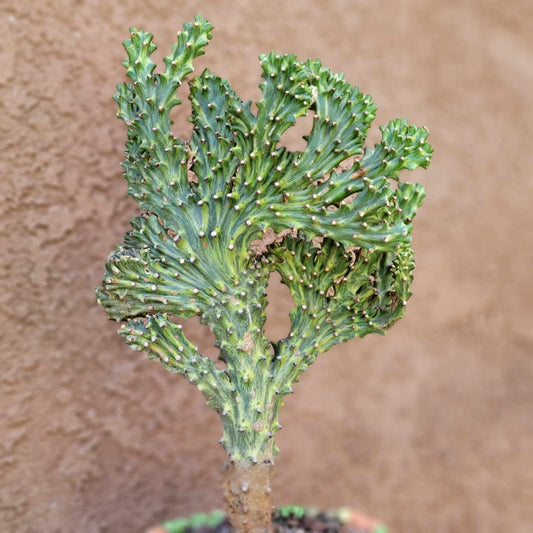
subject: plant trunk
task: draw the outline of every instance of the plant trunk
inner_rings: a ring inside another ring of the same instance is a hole
[[[272,522],[272,510],[270,481],[273,464],[269,462],[254,463],[250,462],[232,462],[225,465],[225,479],[224,483],[225,495],[228,506],[229,518],[234,531],[240,533],[269,533],[273,531]]]

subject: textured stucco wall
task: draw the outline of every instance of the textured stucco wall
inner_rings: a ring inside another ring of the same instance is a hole
[[[114,88],[123,77],[121,42],[133,25],[153,32],[162,58],[179,27],[199,11],[215,25],[214,39],[199,63],[226,77],[243,98],[257,99],[260,70],[256,55],[272,49],[317,58],[374,97],[379,109],[376,124],[398,116],[429,126],[435,154],[430,171],[415,173],[429,193],[415,225],[416,279],[407,315],[386,337],[368,338],[335,348],[308,370],[282,413],[274,501],[322,505],[354,505],[389,522],[393,531],[415,533],[532,531],[525,512],[532,496],[532,382],[531,273],[532,117],[531,2],[524,1],[278,1],[214,1],[0,0],[0,214],[1,396],[0,441],[0,530],[11,532],[132,532],[171,516],[222,505],[218,466],[224,461],[218,420],[192,386],[127,348],[94,300],[93,287],[100,283],[107,254],[121,238],[137,207],[124,197],[126,187],[119,170],[126,130],[115,117]],[[273,283],[268,323],[273,336],[286,332],[287,292]],[[187,135],[187,99],[176,115],[176,133]],[[203,346],[203,332],[193,327],[190,334]]]

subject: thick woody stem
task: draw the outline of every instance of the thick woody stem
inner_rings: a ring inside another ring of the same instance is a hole
[[[225,479],[224,483],[225,495],[228,506],[230,522],[236,533],[269,533],[273,531],[272,522],[272,510],[270,480],[273,466],[271,462],[252,463],[248,462],[233,462],[225,464]]]

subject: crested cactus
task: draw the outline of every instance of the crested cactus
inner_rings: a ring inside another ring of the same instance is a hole
[[[110,318],[124,322],[119,332],[133,349],[142,350],[172,372],[182,374],[204,394],[208,404],[219,413],[224,428],[221,442],[229,456],[226,492],[232,522],[237,530],[256,531],[270,529],[269,475],[276,451],[273,436],[280,429],[278,413],[283,397],[317,356],[337,343],[372,333],[381,333],[403,315],[414,267],[411,245],[412,220],[425,195],[421,185],[397,181],[400,170],[428,166],[432,151],[426,130],[396,119],[381,127],[382,140],[371,149],[363,145],[376,110],[373,100],[316,60],[298,61],[294,55],[267,54],[260,56],[262,71],[261,98],[255,111],[234,93],[227,81],[206,70],[189,81],[193,131],[189,141],[178,140],[171,130],[170,110],[180,102],[175,94],[211,37],[212,24],[198,16],[179,33],[162,73],[156,72],[150,55],[156,48],[149,33],[132,28],[130,40],[123,42],[128,56],[124,63],[131,83],[121,83],[115,96],[119,117],[127,126],[126,158],[123,164],[129,195],[137,201],[142,213],[131,221],[132,228],[108,259],[103,285],[96,293]],[[290,334],[275,343],[264,335],[267,284],[272,271],[278,271],[294,298]],[[172,317],[188,318],[196,315],[212,329],[225,369],[199,352]],[[312,112],[314,121],[304,151],[291,152],[279,144],[282,134],[302,116]],[[275,236],[260,252],[252,245],[268,231]]]

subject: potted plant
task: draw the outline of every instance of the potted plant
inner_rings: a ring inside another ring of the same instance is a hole
[[[294,55],[265,54],[260,57],[263,73],[262,96],[255,111],[235,94],[228,82],[207,70],[189,80],[193,130],[190,141],[178,140],[171,130],[170,110],[180,102],[175,94],[211,37],[212,24],[198,16],[178,36],[162,72],[157,72],[150,56],[156,48],[149,33],[131,28],[131,38],[123,43],[128,56],[124,63],[131,83],[119,84],[115,99],[128,132],[124,170],[129,195],[137,201],[142,213],[131,221],[131,229],[107,259],[105,278],[96,295],[111,319],[124,322],[119,332],[133,349],[142,350],[172,372],[182,374],[204,394],[208,405],[219,413],[223,427],[222,443],[228,455],[224,487],[230,521],[235,531],[272,531],[270,480],[277,449],[273,438],[279,429],[278,412],[284,396],[316,357],[337,343],[372,333],[381,333],[403,315],[414,268],[411,244],[412,220],[425,195],[422,185],[398,181],[398,171],[428,166],[432,151],[426,130],[396,119],[381,127],[382,140],[370,149],[363,144],[376,110],[373,100],[316,60],[298,61]],[[267,284],[272,271],[278,271],[294,298],[290,334],[275,343],[264,335]],[[224,368],[199,353],[173,318],[197,316],[212,329]],[[301,116],[312,112],[314,121],[304,151],[292,152],[278,144],[282,135]],[[253,246],[266,236],[262,246]]]

